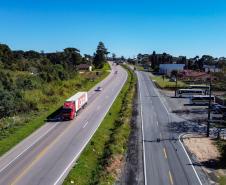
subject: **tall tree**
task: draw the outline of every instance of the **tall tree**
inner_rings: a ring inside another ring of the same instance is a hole
[[[94,57],[93,64],[96,68],[102,68],[104,64],[105,63],[107,58],[107,54],[109,54],[109,53],[105,47],[104,43],[103,42],[99,42],[98,47],[97,45],[96,53],[94,53]]]
[[[80,54],[80,50],[79,50],[75,48],[66,48],[64,49],[65,61],[70,65],[68,66],[72,66],[74,67],[82,62],[82,56]]]
[[[152,69],[156,69],[158,65],[157,62],[157,56],[155,51],[153,51],[152,55],[150,57],[151,65]]]
[[[12,65],[13,61],[14,57],[13,59],[13,54],[10,48],[5,44],[0,44],[0,61],[5,65],[3,66],[8,68]]]
[[[116,54],[114,53],[112,53],[112,60],[115,61],[116,59]]]

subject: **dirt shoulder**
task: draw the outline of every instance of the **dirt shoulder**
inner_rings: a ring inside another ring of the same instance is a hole
[[[136,95],[133,104],[133,110],[131,124],[131,131],[128,144],[128,149],[126,154],[126,158],[123,170],[122,171],[122,175],[119,182],[115,184],[118,185],[142,185],[144,184],[143,163],[143,155],[142,140],[141,119],[140,114],[141,116],[140,109],[140,105],[137,91],[136,90]]]
[[[189,134],[184,137],[183,140],[185,144],[191,153],[195,154],[199,162],[205,162],[213,159],[218,160],[220,156],[220,153],[217,148],[215,144],[214,146],[214,142],[212,139],[205,137],[202,136]]]
[[[220,152],[216,144],[216,140],[211,138],[204,137],[196,134],[188,134],[183,137],[183,141],[186,147],[190,153],[194,156],[195,156],[196,162],[198,162],[202,167],[204,171],[208,176],[213,184],[218,184],[219,181],[222,176],[226,176],[226,171],[225,169],[221,169],[218,164],[221,156]]]

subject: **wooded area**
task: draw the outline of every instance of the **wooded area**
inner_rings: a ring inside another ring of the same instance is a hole
[[[8,46],[4,44],[0,44],[0,119],[4,117],[11,116],[20,113],[24,113],[32,111],[38,110],[38,102],[31,101],[30,99],[24,98],[26,91],[38,89],[42,89],[43,85],[54,82],[58,82],[74,78],[78,71],[77,66],[82,63],[90,64],[91,66],[93,62],[95,68],[102,68],[106,60],[107,50],[102,42],[100,42],[94,55],[94,61],[92,56],[88,55],[81,56],[79,49],[69,47],[60,52],[50,53],[39,52],[31,50],[29,51],[24,51],[20,50],[16,51],[11,50]]]

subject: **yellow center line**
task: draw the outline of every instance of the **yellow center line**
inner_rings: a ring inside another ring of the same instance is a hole
[[[173,179],[170,171],[169,172],[169,178],[171,185],[175,184],[173,183]]]
[[[163,150],[165,158],[167,159],[167,155],[165,147],[164,146]]]
[[[45,147],[34,159],[28,166],[23,169],[22,173],[21,173],[14,179],[10,185],[16,185],[18,182],[34,165],[35,164],[40,160],[38,159],[41,159],[52,146],[59,141],[66,131],[70,129],[72,124],[69,124],[67,128],[62,132],[61,133],[61,134],[56,137],[54,141]]]

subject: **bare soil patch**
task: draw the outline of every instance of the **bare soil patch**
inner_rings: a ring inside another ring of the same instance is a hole
[[[191,153],[195,154],[199,162],[203,162],[211,160],[218,160],[220,156],[220,152],[218,150],[216,146],[213,142],[214,142],[211,138],[207,138],[202,136],[195,135],[189,134],[191,135],[186,135],[183,139],[184,142],[187,147]]]
[[[124,156],[122,155],[117,155],[113,156],[110,160],[111,161],[109,165],[106,169],[108,173],[110,173],[117,179],[119,175],[120,173],[121,175],[121,170],[124,163]]]
[[[209,177],[212,182],[216,183],[219,181],[220,177],[226,176],[226,170],[220,168],[220,162],[221,154],[218,148],[215,143],[215,139],[209,138],[194,134],[189,134],[185,136],[184,135],[183,140],[184,144],[191,154],[195,156],[197,162],[201,165],[203,169]]]

